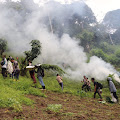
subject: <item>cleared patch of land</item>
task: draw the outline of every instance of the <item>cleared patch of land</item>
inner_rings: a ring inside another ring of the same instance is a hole
[[[9,108],[3,108],[5,109],[0,108],[0,120],[120,120],[120,105],[118,104],[113,104],[107,103],[103,104],[98,102],[98,99],[93,99],[85,97],[86,98],[80,98],[79,96],[75,96],[70,94],[65,94],[53,92],[47,91],[44,91],[47,96],[47,98],[43,97],[39,97],[31,95],[27,95],[27,97],[35,101],[34,105],[30,106],[27,106],[23,105],[23,111],[21,112],[15,112]],[[48,110],[47,107],[50,104],[55,105],[53,104],[58,104],[62,105],[61,109],[58,111],[56,111]],[[93,94],[92,92],[91,94]]]

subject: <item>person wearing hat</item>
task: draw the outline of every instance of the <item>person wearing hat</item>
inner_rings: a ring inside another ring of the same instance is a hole
[[[113,82],[111,77],[109,77],[107,78],[109,89],[110,91],[112,96],[117,100],[118,103],[119,101],[118,97],[116,93],[117,90]]]

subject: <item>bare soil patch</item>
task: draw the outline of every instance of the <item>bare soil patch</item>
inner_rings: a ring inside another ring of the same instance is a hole
[[[46,96],[47,94],[47,98],[34,96],[32,95],[28,95],[27,97],[35,101],[35,104],[32,106],[27,106],[23,105],[23,111],[21,112],[13,112],[13,110],[6,108],[3,109],[2,107],[0,110],[0,120],[120,120],[120,105],[116,104],[105,103],[105,104],[100,103],[99,104],[97,99],[83,98],[78,97],[80,96],[74,96],[70,94],[63,94],[54,92],[46,91],[45,92]],[[49,104],[61,104],[62,106],[61,110],[58,112],[48,111],[47,109],[47,105]]]

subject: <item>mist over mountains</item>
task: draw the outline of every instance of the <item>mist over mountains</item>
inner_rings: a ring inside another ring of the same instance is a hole
[[[105,16],[103,20],[103,24],[106,26],[116,29],[118,29],[120,26],[120,9],[116,9],[118,10],[115,10],[108,12]]]
[[[112,39],[116,42],[114,43],[120,43],[120,9],[116,9],[118,10],[114,10],[107,13],[103,20],[103,21],[102,25],[103,23],[106,27],[107,28],[110,30],[113,30],[115,32],[111,35]]]

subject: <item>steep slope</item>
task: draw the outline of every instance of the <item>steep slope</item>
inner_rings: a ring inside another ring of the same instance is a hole
[[[103,20],[103,24],[106,26],[110,27],[114,29],[118,29],[120,26],[120,9],[116,9],[118,10],[115,10],[108,12],[105,16]]]

